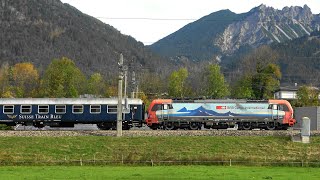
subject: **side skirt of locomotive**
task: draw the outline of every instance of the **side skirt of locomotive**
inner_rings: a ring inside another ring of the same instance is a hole
[[[149,128],[154,129],[174,130],[179,129],[200,130],[202,127],[206,129],[221,129],[236,128],[239,130],[264,129],[269,130],[284,130],[288,129],[289,126],[285,124],[281,124],[278,119],[271,120],[266,118],[262,119],[254,119],[250,118],[246,119],[206,119],[207,118],[201,119],[197,119],[187,118],[181,119],[175,118],[177,119],[172,119],[168,120],[164,119],[159,119],[159,124],[154,124]]]

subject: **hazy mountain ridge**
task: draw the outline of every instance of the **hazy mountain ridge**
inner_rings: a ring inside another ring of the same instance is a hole
[[[134,38],[122,34],[110,25],[105,24],[98,20],[81,12],[75,8],[58,0],[21,0],[17,1],[9,0],[0,0],[0,36],[1,40],[0,47],[0,63],[8,62],[11,64],[27,61],[34,63],[40,70],[46,68],[53,58],[60,58],[64,56],[74,60],[78,67],[88,75],[94,72],[99,72],[103,74],[113,76],[118,72],[118,68],[117,63],[119,58],[119,54],[123,53],[126,63],[131,62],[133,67],[147,67],[152,71],[163,72],[162,68],[166,60],[154,54],[149,50],[145,48],[141,42],[137,42]]]
[[[231,55],[243,47],[255,48],[261,45],[270,44],[274,42],[280,43],[307,35],[313,31],[319,29],[320,25],[320,15],[314,15],[308,6],[300,7],[285,7],[281,11],[264,5],[260,5],[246,13],[240,14],[236,14],[228,10],[218,11],[189,24],[172,34],[151,45],[150,48],[154,51],[164,56],[170,57],[173,59],[178,59],[181,57],[185,57],[192,61],[211,60],[221,56]],[[201,51],[197,51],[200,47]]]

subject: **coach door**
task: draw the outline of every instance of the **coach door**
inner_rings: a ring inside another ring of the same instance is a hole
[[[275,104],[272,104],[272,110],[271,108],[272,117],[273,121],[275,119],[279,119],[279,105]]]

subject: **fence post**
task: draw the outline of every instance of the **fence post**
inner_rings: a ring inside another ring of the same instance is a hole
[[[80,165],[82,166],[83,165],[82,162],[82,158],[80,158]]]
[[[151,158],[151,164],[153,168],[154,165],[153,160]]]
[[[123,153],[122,156],[122,165],[124,162]]]
[[[95,163],[95,153],[94,155],[94,165]]]
[[[232,160],[230,158],[229,165],[230,166],[232,166]]]

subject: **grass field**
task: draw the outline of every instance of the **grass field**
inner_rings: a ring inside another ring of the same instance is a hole
[[[141,167],[111,167],[107,166],[103,167],[93,167],[87,166],[83,167],[67,166],[44,166],[36,167],[32,166],[24,167],[8,166],[10,167],[0,167],[0,179],[77,179],[125,179],[132,180],[137,179],[141,180],[146,179],[199,179],[211,179],[235,179],[239,180],[244,179],[244,180],[251,179],[275,179],[279,180],[284,179],[288,179],[292,180],[297,179],[313,180],[320,179],[319,168],[309,168],[287,167],[245,167],[241,166],[237,167],[219,166],[171,166]]]
[[[0,137],[0,165],[6,166],[11,165],[94,165],[132,164],[149,166],[153,163],[156,165],[176,164],[229,165],[229,160],[231,160],[233,165],[275,165],[279,166],[283,165],[288,166],[320,166],[320,137],[312,137],[310,144],[293,143],[289,137],[247,137],[243,136],[235,137],[206,136],[192,137],[179,137],[175,136],[167,137],[123,137],[119,138],[115,137],[97,136],[80,136],[78,137]]]

